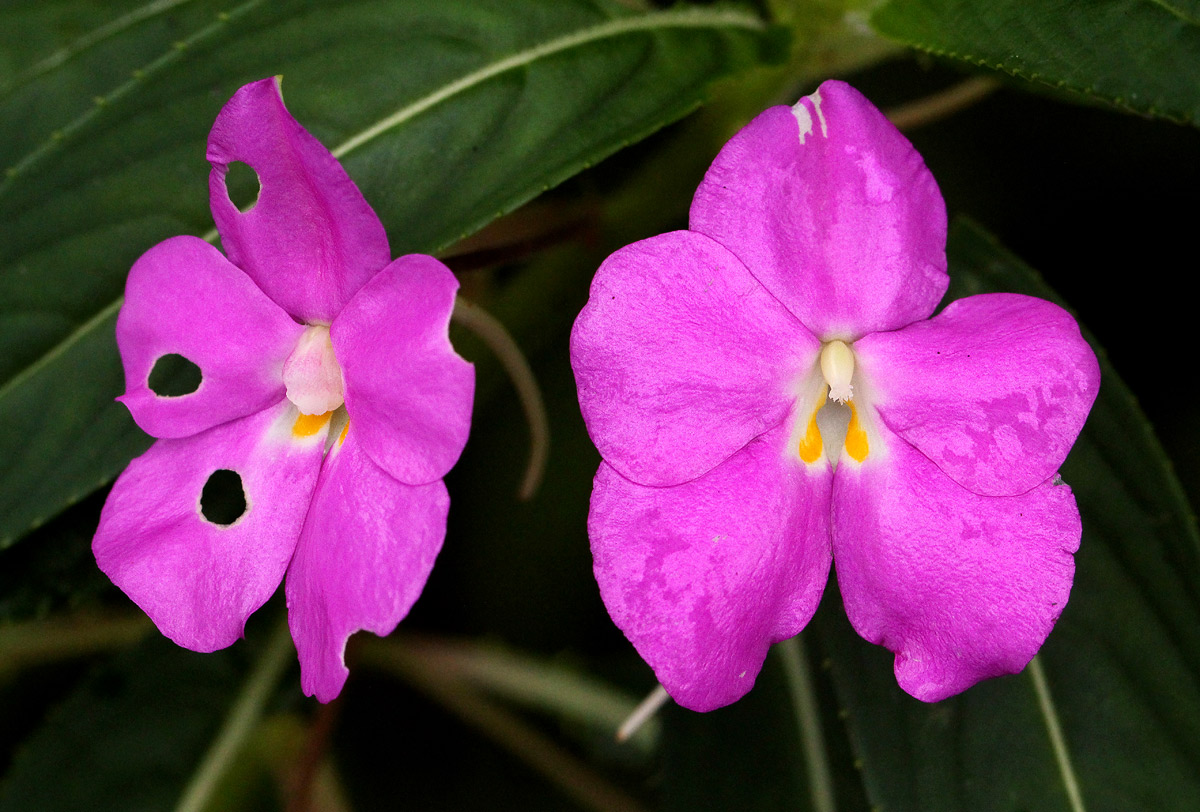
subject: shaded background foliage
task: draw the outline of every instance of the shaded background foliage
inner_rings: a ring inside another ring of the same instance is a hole
[[[459,274],[464,294],[502,319],[530,359],[546,400],[554,440],[545,484],[530,502],[516,501],[528,434],[509,383],[477,338],[456,326],[452,337],[480,374],[472,438],[448,482],[453,500],[447,544],[423,597],[393,639],[351,641],[352,676],[341,700],[323,708],[300,696],[294,665],[262,694],[261,710],[208,796],[208,809],[584,809],[1188,810],[1200,808],[1200,556],[1190,508],[1200,493],[1200,433],[1188,278],[1197,266],[1192,243],[1200,169],[1200,9],[1193,1],[1099,0],[1091,4],[908,0],[868,4],[815,0],[638,11],[599,0],[422,3],[393,0],[105,3],[47,0],[0,6],[0,315],[0,804],[0,809],[174,809],[242,693],[270,661],[278,598],[251,620],[245,641],[222,653],[198,656],[165,643],[95,568],[88,547],[107,483],[147,442],[112,400],[122,383],[110,329],[127,267],[149,245],[172,234],[209,232],[203,140],[218,108],[241,83],[282,72],[289,109],[330,148],[344,147],[369,126],[515,54],[529,57],[520,67],[479,80],[346,152],[343,161],[385,223],[395,251],[439,251]],[[956,221],[951,240],[952,297],[995,288],[1062,296],[1108,354],[1102,399],[1063,473],[1078,495],[1086,527],[1072,600],[1039,660],[1071,768],[1049,733],[1038,683],[1030,673],[988,682],[938,706],[921,705],[895,688],[889,655],[852,635],[833,586],[801,644],[774,652],[754,691],[739,704],[704,716],[673,708],[631,745],[611,741],[616,722],[654,680],[606,616],[591,578],[584,521],[596,456],[579,416],[565,341],[597,263],[616,246],[685,224],[690,195],[721,142],[768,103],[790,102],[833,74],[847,78],[882,108],[907,116],[910,104],[983,77],[1000,82],[964,110],[918,114],[907,132],[937,178]]]

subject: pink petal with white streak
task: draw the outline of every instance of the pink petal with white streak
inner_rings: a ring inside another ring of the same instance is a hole
[[[948,286],[945,255],[946,213],[938,187],[917,151],[866,98],[844,82],[828,81],[793,107],[770,107],[734,136],[718,154],[695,195],[689,228],[715,239],[735,254],[769,290],[821,340],[855,338],[872,332],[896,329],[931,315]]]

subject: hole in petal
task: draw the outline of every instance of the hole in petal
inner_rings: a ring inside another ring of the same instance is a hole
[[[229,526],[238,520],[247,511],[247,502],[241,478],[234,470],[220,469],[212,473],[203,487],[200,502],[201,512],[205,520],[220,526]]]
[[[232,203],[244,213],[250,211],[256,205],[261,188],[259,177],[255,170],[247,164],[240,162],[231,162],[229,166],[225,177],[226,193]]]
[[[159,397],[178,397],[194,393],[199,387],[202,381],[201,369],[194,363],[181,355],[172,353],[160,357],[156,361],[148,377],[147,385]]]

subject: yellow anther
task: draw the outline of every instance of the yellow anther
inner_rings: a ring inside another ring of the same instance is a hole
[[[860,463],[864,461],[868,455],[869,449],[868,439],[865,430],[861,427],[856,409],[853,402],[848,402],[851,417],[847,430],[845,442],[845,448],[850,457]]]
[[[328,412],[318,415],[312,415],[300,414],[294,422],[292,432],[293,436],[299,438],[310,437],[316,434],[329,422],[332,412]]]
[[[813,412],[807,427],[806,434],[799,444],[799,456],[806,464],[811,464],[817,461],[823,455],[823,442],[816,419],[817,414],[823,404],[818,400],[818,406]]]

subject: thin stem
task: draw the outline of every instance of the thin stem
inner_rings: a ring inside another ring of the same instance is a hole
[[[361,660],[392,671],[432,698],[453,714],[535,770],[582,806],[595,812],[645,812],[643,806],[552,740],[473,688],[465,680],[449,676],[434,663],[428,663],[402,646],[365,640],[359,652]]]
[[[778,644],[777,649],[781,657],[796,714],[797,727],[807,766],[812,807],[817,812],[835,812],[836,808],[832,778],[807,656],[802,640],[797,636]]]
[[[884,112],[887,117],[899,130],[911,130],[947,117],[964,109],[985,98],[1000,87],[1000,81],[989,77],[976,77],[962,81],[944,90],[915,101],[895,107]]]
[[[130,645],[141,639],[154,628],[148,619],[142,614],[82,615],[27,622],[0,628],[0,674],[17,671],[28,665],[89,654],[98,651]]]
[[[456,299],[452,319],[470,330],[486,343],[499,360],[517,391],[530,431],[530,456],[518,493],[519,499],[528,500],[535,494],[543,478],[549,451],[549,423],[539,386],[526,358],[503,324],[480,307],[467,301],[460,296]]]
[[[1073,812],[1085,812],[1082,795],[1065,740],[1061,726],[1039,657],[1035,656],[1027,667],[1043,717],[1071,808]]]
[[[287,624],[283,622],[276,630],[230,711],[221,730],[195,772],[175,808],[175,812],[199,812],[207,806],[227,769],[239,753],[261,716],[265,705],[288,665],[293,648]]]
[[[419,659],[425,668],[447,677],[461,680],[491,696],[522,707],[544,712],[603,733],[615,730],[637,710],[637,701],[605,682],[556,662],[500,648],[490,644],[397,633],[385,641],[362,640],[377,647],[399,646],[412,657]],[[660,735],[660,724],[650,718],[629,744],[648,755],[653,751]]]
[[[620,726],[615,737],[618,742],[625,742],[638,732],[642,727],[671,697],[661,684],[655,687]]]

